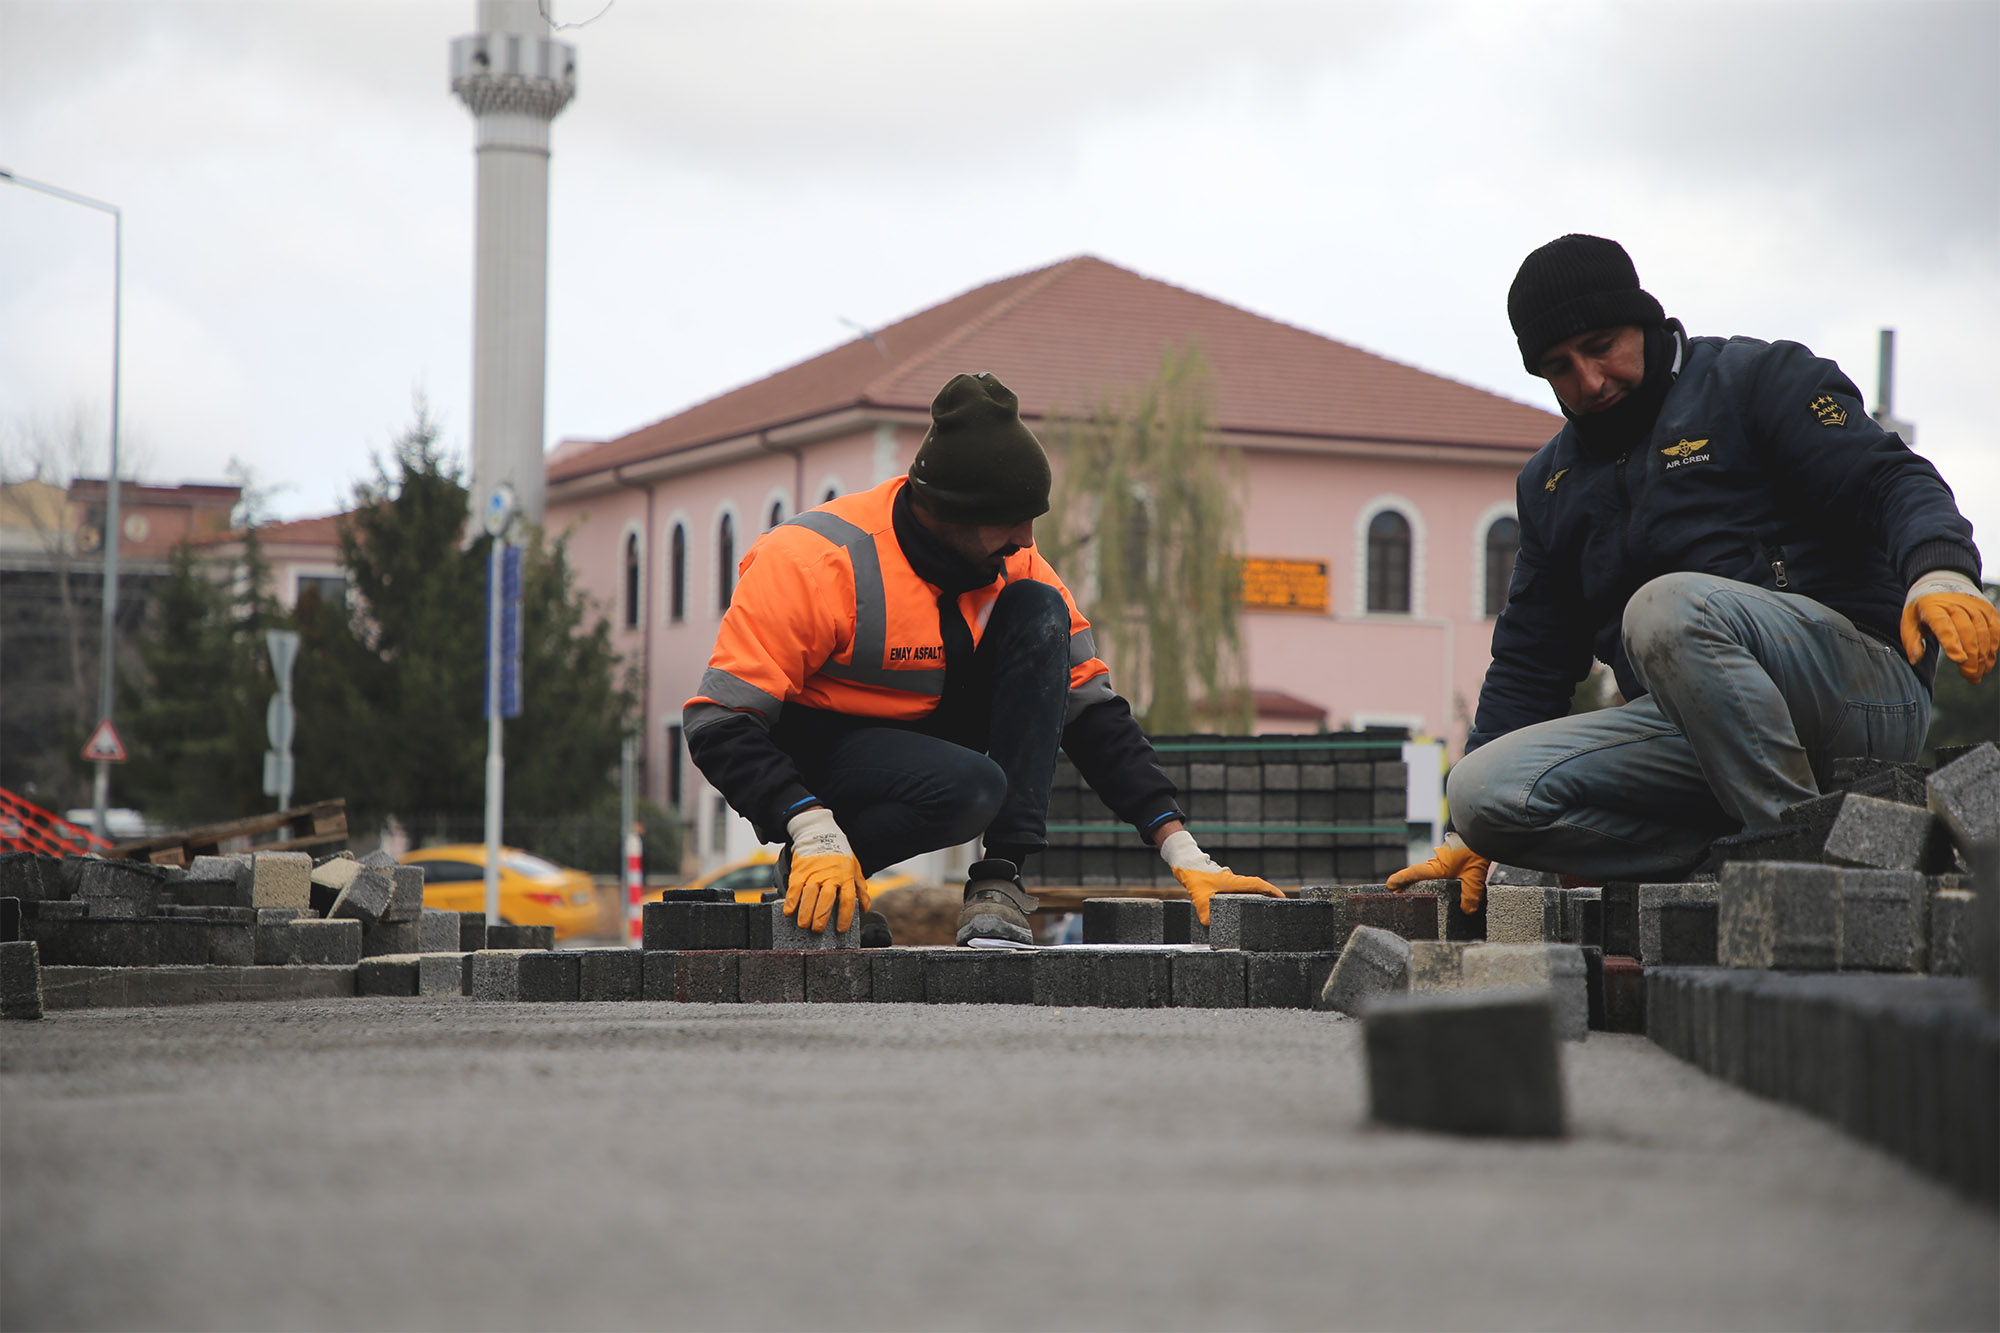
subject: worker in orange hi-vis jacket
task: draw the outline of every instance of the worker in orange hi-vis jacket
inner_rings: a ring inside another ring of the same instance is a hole
[[[1023,859],[1046,846],[1047,809],[1059,745],[1108,805],[1158,848],[1206,924],[1215,892],[1279,894],[1264,880],[1234,874],[1205,855],[1185,827],[1176,792],[1094,648],[1090,628],[1061,579],[1033,547],[1033,522],[1049,510],[1050,464],[1038,439],[1020,420],[1016,396],[990,374],[960,374],[943,387],[932,406],[932,424],[907,475],[808,511],[766,533],[748,552],[699,692],[684,707],[684,731],[694,763],[764,840],[788,844],[779,859],[787,913],[804,929],[845,931],[862,910],[864,944],[888,945],[887,924],[868,908],[865,875],[920,853],[981,838],[985,855],[969,869],[956,939],[1034,942],[1027,916],[1037,906],[1019,877]]]

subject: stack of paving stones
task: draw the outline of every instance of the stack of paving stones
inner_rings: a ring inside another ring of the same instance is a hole
[[[1198,735],[1155,737],[1154,747],[1206,852],[1239,873],[1259,876],[1278,884],[1379,879],[1407,863],[1406,770],[1401,758],[1403,730],[1356,733],[1238,736]],[[1049,847],[1023,867],[1028,885],[1168,887],[1172,878],[1155,850],[1140,844],[1130,827],[1117,820],[1064,756],[1052,784],[1048,828]]]
[[[45,856],[29,852],[0,854],[0,942],[29,946],[8,951],[1,1007],[9,1017],[55,1008],[191,1003],[222,999],[301,998],[371,993],[358,973],[364,958],[437,954],[429,968],[440,976],[462,952],[462,915],[424,909],[422,873],[378,852],[359,859],[343,852],[317,864],[304,852],[268,851],[198,858],[186,869],[115,859]]]

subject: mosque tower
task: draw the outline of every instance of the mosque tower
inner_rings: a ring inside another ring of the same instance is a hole
[[[546,344],[548,184],[550,123],[575,94],[576,57],[573,46],[553,39],[538,0],[478,0],[479,31],[451,43],[451,90],[468,105],[476,120],[476,241],[473,334],[471,507],[476,519],[498,482],[512,484],[520,513],[539,523],[545,512],[544,431]]]

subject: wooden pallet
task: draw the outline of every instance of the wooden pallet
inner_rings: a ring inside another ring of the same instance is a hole
[[[185,867],[197,856],[247,851],[302,850],[346,841],[348,831],[344,797],[181,832],[117,844],[110,853],[111,857]],[[259,840],[261,835],[276,834],[275,838]]]

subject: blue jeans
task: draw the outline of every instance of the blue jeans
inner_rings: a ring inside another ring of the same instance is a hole
[[[1626,653],[1649,693],[1619,707],[1552,720],[1502,735],[1459,761],[1446,784],[1453,825],[1474,851],[1507,864],[1595,879],[1653,878],[1685,872],[1702,862],[1717,837],[1777,825],[1786,808],[1815,796],[1832,760],[1849,756],[1911,762],[1920,754],[1929,726],[1931,697],[1899,651],[1863,633],[1841,614],[1808,599],[1707,575],[1676,573],[1653,580],[1636,592],[1625,609],[1622,631]]]

